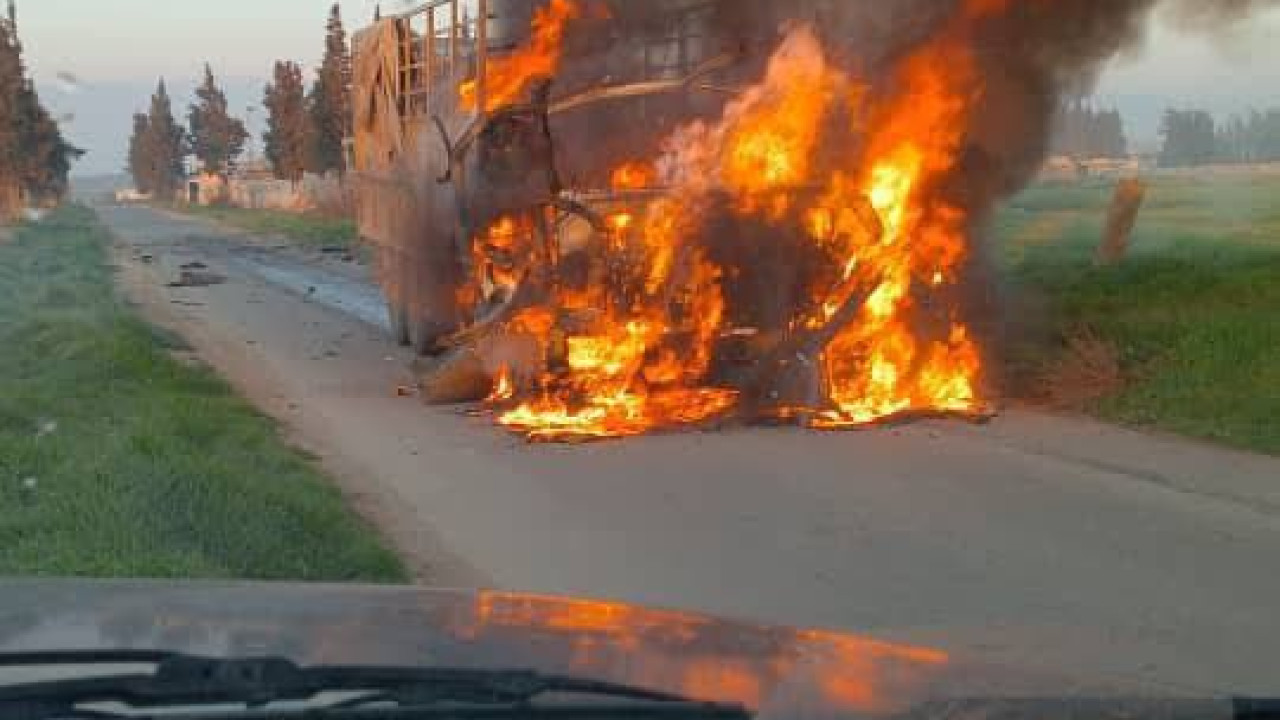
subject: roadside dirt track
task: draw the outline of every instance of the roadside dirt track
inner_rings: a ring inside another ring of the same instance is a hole
[[[850,629],[1036,667],[1087,675],[1114,674],[1194,691],[1277,692],[1273,649],[1280,640],[1280,461],[1079,421],[1013,410],[990,426],[932,422],[899,429],[843,434],[766,430],[664,436],[582,447],[530,446],[457,409],[426,408],[395,393],[411,357],[385,339],[377,297],[362,269],[147,209],[104,206],[99,212],[118,237],[122,285],[153,319],[184,334],[201,356],[286,427],[340,478],[356,506],[409,558],[424,583],[613,598],[788,624]],[[183,265],[194,261],[227,277],[227,283],[204,288],[167,288]]]

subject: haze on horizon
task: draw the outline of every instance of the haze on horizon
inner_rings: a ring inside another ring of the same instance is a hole
[[[120,172],[133,111],[142,109],[159,76],[167,78],[179,114],[184,114],[191,87],[208,61],[226,87],[234,110],[249,120],[256,138],[261,132],[260,92],[276,59],[290,59],[312,69],[319,59],[330,0],[224,0],[214,3],[185,0],[18,0],[19,21],[29,63],[47,104],[59,115],[74,116],[66,125],[68,136],[91,152],[76,168],[77,176]],[[1117,107],[1125,114],[1128,134],[1139,147],[1154,144],[1160,111],[1165,107],[1202,107],[1220,114],[1280,106],[1280,86],[1273,77],[1280,64],[1280,10],[1257,16],[1246,24],[1212,37],[1187,35],[1161,22],[1154,22],[1143,48],[1113,62],[1101,79],[1096,94],[1099,105]],[[341,4],[348,29],[360,27],[371,19],[377,0],[343,0]],[[397,10],[402,0],[386,0],[383,8]]]

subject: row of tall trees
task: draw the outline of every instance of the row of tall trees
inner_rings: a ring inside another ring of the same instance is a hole
[[[163,78],[152,96],[148,112],[136,114],[128,152],[128,168],[139,191],[166,196],[180,185],[185,175],[184,159],[189,154],[196,158],[204,172],[225,177],[242,151],[249,136],[244,123],[230,114],[225,94],[218,85],[211,68],[206,64],[204,81],[195,90],[195,100],[188,109],[186,126],[181,125],[174,116],[171,99]]]
[[[303,69],[296,62],[281,61],[276,64],[271,82],[266,86],[263,103],[268,113],[267,130],[263,137],[266,157],[278,177],[296,182],[307,172],[345,171],[343,143],[350,130],[350,95],[351,61],[338,4],[333,5],[326,30],[325,52],[310,91],[306,90]],[[233,169],[250,136],[243,122],[230,113],[226,95],[218,84],[212,69],[206,64],[204,80],[195,90],[195,100],[188,109],[185,127],[174,118],[171,98],[162,79],[146,113],[136,113],[128,157],[129,169],[138,191],[168,196],[184,181],[184,157],[195,156],[204,172],[226,177]]]
[[[1254,111],[1245,115],[1234,115],[1217,128],[1215,135],[1215,146],[1219,162],[1238,163],[1280,162],[1280,109],[1271,109],[1264,112]]]
[[[1209,112],[1201,110],[1166,110],[1162,121],[1161,132],[1163,142],[1158,163],[1163,167],[1182,167],[1203,165],[1214,162],[1216,154],[1216,126],[1214,118]]]
[[[265,153],[277,177],[297,182],[306,170],[321,174],[331,171],[345,172],[344,140],[351,132],[351,57],[339,6],[333,4],[326,27],[325,50],[313,84],[308,92],[305,88],[302,68],[297,62],[277,61],[272,80],[265,88],[263,104],[268,110],[268,127],[264,137]]]
[[[23,50],[18,31],[16,8],[11,0],[8,5],[6,18],[0,19],[0,193],[0,213],[9,214],[18,209],[15,205],[25,196],[26,202],[38,204],[59,199],[66,193],[71,163],[84,153],[66,141],[57,122],[41,102],[23,59]]]
[[[181,184],[185,174],[184,159],[189,154],[196,158],[205,172],[225,177],[231,170],[235,160],[242,152],[249,135],[243,122],[230,114],[226,96],[218,84],[211,67],[206,64],[204,80],[195,90],[195,101],[189,106],[185,128],[174,116],[171,99],[164,80],[160,81],[147,112],[135,114],[133,131],[128,152],[128,168],[134,179],[136,188],[142,192],[163,195],[170,193]]]
[[[1076,158],[1121,158],[1128,155],[1128,142],[1125,135],[1122,117],[1118,110],[1097,110],[1082,101],[1077,100],[1062,104],[1055,119],[1055,131],[1050,148],[1054,155],[1065,155]]]
[[[1263,112],[1255,111],[1245,115],[1236,115],[1221,123],[1216,122],[1212,114],[1203,110],[1167,110],[1164,116],[1161,130],[1163,141],[1159,162],[1162,167],[1188,167],[1216,163],[1255,163],[1280,161],[1280,108]]]

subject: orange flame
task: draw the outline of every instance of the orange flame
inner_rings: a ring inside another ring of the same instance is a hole
[[[488,58],[485,76],[485,111],[491,111],[516,102],[529,83],[538,78],[549,78],[557,72],[561,58],[565,29],[569,22],[581,17],[581,8],[575,0],[552,0],[549,4],[537,10],[533,19],[531,39],[511,53]],[[476,80],[467,80],[459,86],[459,103],[464,110],[472,111],[476,110],[478,89]]]
[[[510,371],[507,367],[503,367],[499,372],[492,392],[485,402],[489,404],[495,404],[509,401],[515,397],[516,389]]]
[[[994,11],[1004,0],[971,0],[940,38],[906,59],[896,73],[894,94],[875,110],[868,146],[869,169],[864,170],[863,191],[884,226],[878,247],[864,254],[860,271],[875,285],[861,321],[840,334],[825,354],[831,399],[836,407],[815,424],[830,428],[847,427],[910,411],[976,412],[981,409],[977,387],[981,369],[980,354],[966,326],[954,317],[942,319],[948,329],[941,339],[926,341],[915,327],[921,293],[917,281],[937,289],[956,275],[968,252],[967,221],[962,211],[927,193],[935,181],[953,168],[960,153],[968,117],[981,92],[972,47],[957,36],[972,16]],[[833,195],[828,202],[838,204],[841,199]]]
[[[969,256],[969,216],[937,191],[960,157],[970,116],[982,90],[967,28],[980,17],[1003,8],[1007,0],[969,0],[939,35],[899,63],[888,91],[872,91],[830,63],[817,36],[807,27],[792,28],[769,63],[762,81],[727,105],[718,123],[695,122],[676,131],[657,160],[626,163],[613,172],[614,189],[652,188],[660,178],[669,191],[663,198],[606,214],[615,281],[597,289],[593,319],[558,342],[550,334],[541,338],[553,359],[537,388],[499,418],[502,424],[537,439],[618,437],[713,420],[731,413],[741,400],[739,388],[718,386],[711,378],[722,340],[745,329],[732,327],[723,285],[727,270],[715,263],[696,235],[714,198],[728,198],[728,209],[739,218],[771,228],[795,227],[830,266],[805,288],[809,300],[796,309],[787,332],[822,337],[814,370],[823,397],[800,408],[778,408],[779,415],[804,417],[810,426],[826,429],[855,427],[906,413],[979,413],[985,408],[979,387],[983,368],[978,344],[952,303]],[[847,142],[848,128],[849,117],[859,142]]]
[[[631,161],[623,164],[616,168],[612,174],[610,185],[615,190],[633,190],[649,188],[655,186],[657,179],[657,169],[652,163],[645,161]]]

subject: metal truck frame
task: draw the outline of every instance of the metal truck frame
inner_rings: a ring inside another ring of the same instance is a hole
[[[459,346],[505,321],[530,293],[555,282],[553,277],[527,278],[501,289],[476,269],[475,238],[500,217],[516,217],[533,241],[520,251],[539,254],[536,272],[556,274],[564,254],[591,244],[605,232],[602,209],[652,200],[655,191],[614,192],[606,189],[566,187],[557,171],[550,116],[577,111],[594,104],[703,89],[703,78],[733,62],[731,54],[712,55],[697,34],[697,16],[711,5],[704,0],[662,0],[675,6],[674,33],[644,39],[630,50],[643,66],[627,83],[596,85],[556,99],[551,96],[551,77],[532,85],[524,102],[493,108],[487,99],[488,64],[522,39],[515,29],[528,30],[527,18],[504,16],[537,4],[533,0],[432,0],[410,11],[383,18],[354,36],[354,123],[350,156],[360,234],[376,247],[376,273],[387,298],[394,338],[424,354],[437,354]],[[474,102],[464,107],[458,87],[474,82]],[[676,63],[650,63],[652,45],[656,55],[676,58]]]

